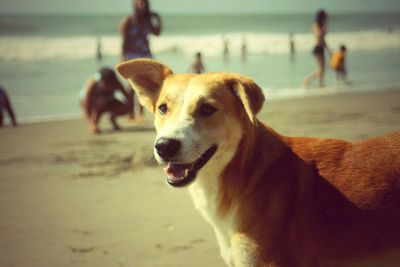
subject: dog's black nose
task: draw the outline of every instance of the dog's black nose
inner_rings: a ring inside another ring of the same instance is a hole
[[[173,139],[165,138],[160,138],[156,141],[155,146],[155,148],[159,156],[165,159],[167,159],[171,158],[177,154],[181,148],[181,142],[177,140]]]

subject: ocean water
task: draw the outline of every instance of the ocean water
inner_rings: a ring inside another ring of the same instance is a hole
[[[315,94],[335,93],[346,90],[375,90],[400,87],[400,14],[362,14],[332,15],[329,21],[328,45],[335,50],[341,43],[348,47],[347,65],[350,83],[346,85],[336,84],[333,72],[329,70],[326,77],[327,86],[323,91],[316,88],[305,90],[302,85],[303,79],[316,68],[311,52],[314,40],[310,30],[314,15],[269,15],[177,16],[161,14],[163,19],[163,31],[161,37],[151,37],[151,47],[155,58],[168,65],[176,72],[186,72],[197,50],[202,52],[206,71],[229,71],[244,74],[254,79],[264,89],[267,99],[294,97],[305,97]],[[113,66],[118,63],[121,41],[118,32],[118,27],[121,16],[113,15],[94,16],[90,15],[17,15],[1,15],[0,20],[0,84],[8,90],[20,121],[29,121],[67,118],[81,115],[78,98],[79,90],[89,77],[95,73],[98,68],[104,65]],[[96,38],[101,38],[104,59],[99,63],[95,59]],[[289,56],[289,32],[294,34],[296,53],[292,61]],[[225,62],[222,55],[223,37],[229,40],[229,60]],[[240,48],[244,39],[247,45],[248,51],[247,61],[243,62],[240,57]]]

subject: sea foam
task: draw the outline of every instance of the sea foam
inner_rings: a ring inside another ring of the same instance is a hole
[[[94,37],[83,36],[71,37],[8,36],[2,36],[0,44],[0,59],[7,60],[32,60],[55,59],[83,59],[90,58],[95,56],[96,43],[97,39]],[[207,56],[221,56],[223,48],[223,42],[222,35],[214,34],[208,35],[167,35],[150,38],[151,47],[154,54],[163,53],[178,53],[191,56],[196,52],[201,52]],[[327,42],[331,48],[335,50],[341,44],[345,44],[349,51],[366,50],[400,49],[400,31],[394,31],[390,33],[383,31],[359,31],[357,32],[332,32],[327,35]],[[248,54],[266,53],[264,54],[285,54],[289,53],[289,38],[287,34],[277,33],[260,33],[244,32],[242,33],[233,33],[225,35],[229,43],[229,51],[233,54],[239,54],[244,40],[245,40]],[[104,36],[102,39],[102,51],[104,55],[118,57],[121,49],[121,39],[117,36]],[[297,52],[307,52],[311,51],[315,40],[311,34],[297,34],[294,36],[295,44],[295,48]]]

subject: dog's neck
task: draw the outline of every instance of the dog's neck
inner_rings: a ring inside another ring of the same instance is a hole
[[[274,163],[274,159],[279,158],[279,155],[286,147],[280,136],[271,129],[259,122],[246,125],[246,132],[236,149],[231,151],[224,158],[218,159],[219,168],[209,167],[205,166],[199,176],[189,189],[196,207],[209,222],[208,218],[210,211],[219,217],[226,215],[227,210],[232,210],[233,199],[240,199],[240,196],[246,194],[247,190],[253,186],[258,182],[256,178],[262,177],[261,173],[265,172],[268,167]]]
[[[263,176],[262,174],[266,172],[271,165],[276,161],[287,147],[278,134],[270,128],[258,121],[254,124],[247,125],[246,132],[238,147],[234,156],[230,162],[226,167],[219,180],[219,212],[222,216],[235,203],[232,203],[233,199],[239,199],[255,186]]]

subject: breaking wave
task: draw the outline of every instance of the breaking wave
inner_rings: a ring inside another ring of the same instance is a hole
[[[2,36],[0,39],[0,59],[7,60],[32,60],[55,59],[82,59],[94,57],[97,39],[89,36],[65,37],[10,36]],[[221,55],[223,47],[222,36],[217,34],[211,34],[207,35],[173,35],[157,37],[151,37],[151,43],[153,54],[164,53],[178,53],[191,56],[195,52],[199,51],[208,56],[217,56]],[[350,51],[363,50],[400,49],[400,31],[394,31],[390,33],[383,31],[359,31],[357,32],[331,32],[327,37],[327,42],[331,47],[335,49],[341,44],[345,44]],[[287,54],[289,51],[289,39],[287,34],[277,33],[259,33],[246,32],[242,33],[233,33],[225,35],[229,42],[229,49],[232,54],[239,54],[244,39],[246,42],[248,53],[253,54],[261,53],[276,54]],[[105,56],[118,56],[120,52],[121,42],[119,36],[107,36],[102,38],[102,51]],[[306,52],[311,51],[314,42],[312,34],[298,34],[294,36],[296,52]]]

